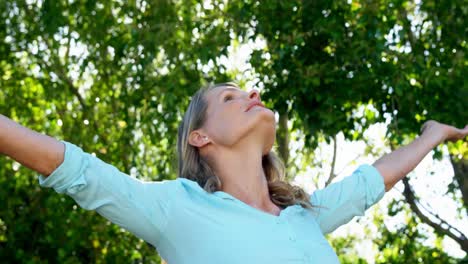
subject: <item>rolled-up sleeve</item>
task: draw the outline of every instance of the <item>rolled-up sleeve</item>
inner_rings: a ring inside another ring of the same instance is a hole
[[[368,208],[379,201],[385,193],[385,188],[383,178],[376,168],[367,164],[360,166],[349,176],[338,182],[331,184],[325,188],[314,192],[310,197],[311,202],[314,207],[314,215],[323,233],[325,234],[333,231],[340,226],[350,221],[355,216],[362,216]]]
[[[66,141],[62,141],[65,145],[64,161],[47,178],[39,174],[39,184],[43,187],[51,187],[57,192],[69,195],[83,208],[89,210],[96,210],[99,214],[155,246],[163,232],[169,217],[171,197],[175,188],[175,181],[145,182],[139,180],[119,171],[118,169],[87,153],[77,146]]]

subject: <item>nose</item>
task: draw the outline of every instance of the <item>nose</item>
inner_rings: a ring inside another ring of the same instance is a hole
[[[260,97],[259,91],[255,89],[252,89],[249,93],[248,97],[250,98],[248,99],[254,99],[259,101],[261,100]]]

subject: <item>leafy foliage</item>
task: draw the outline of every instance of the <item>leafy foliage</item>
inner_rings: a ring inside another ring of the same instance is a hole
[[[382,217],[375,217],[375,223],[379,228],[379,237],[373,241],[378,247],[379,254],[376,258],[376,263],[457,263],[457,260],[451,257],[441,250],[441,239],[439,236],[437,243],[438,247],[433,247],[425,245],[427,237],[421,230],[420,225],[407,208],[399,208],[399,210],[403,210],[408,216],[405,225],[393,232],[388,229],[384,223]]]
[[[257,85],[264,87],[263,99],[281,114],[287,114],[292,124],[289,132],[305,135],[306,151],[312,151],[322,137],[329,141],[340,131],[349,139],[362,139],[364,131],[372,124],[390,117],[389,136],[396,145],[418,133],[420,125],[429,118],[461,126],[467,121],[466,100],[468,93],[464,73],[466,66],[466,26],[467,9],[461,2],[426,0],[417,3],[399,0],[371,1],[206,1],[132,0],[128,1],[50,0],[38,1],[12,0],[0,2],[0,112],[30,128],[77,144],[133,176],[150,180],[175,179],[175,147],[177,126],[192,94],[208,82],[220,82],[235,78],[221,62],[231,43],[264,40],[267,46],[254,51],[249,61],[256,72]],[[160,259],[151,247],[93,213],[84,212],[69,199],[38,187],[36,174],[0,156],[0,258],[8,262],[59,263],[93,262],[100,263],[158,263]],[[453,261],[439,249],[430,249],[412,239],[421,235],[412,231],[419,223],[413,219],[406,228],[409,233],[400,241],[396,241],[397,234],[381,229],[382,239],[375,242],[383,253],[379,261],[417,261],[409,254],[387,253],[389,245],[421,257],[439,254],[441,260]],[[450,145],[455,165],[466,162],[468,150],[466,143]],[[338,252],[346,252],[353,240],[334,241]],[[455,180],[449,191],[455,200],[463,185],[461,181]],[[364,260],[350,256],[346,261],[356,262]]]

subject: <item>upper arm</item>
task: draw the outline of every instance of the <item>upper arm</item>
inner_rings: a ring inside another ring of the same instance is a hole
[[[69,195],[83,208],[89,210],[95,210],[103,216],[148,242],[155,245],[164,230],[168,218],[170,207],[170,191],[174,185],[174,181],[154,182],[143,182],[119,171],[118,169],[89,154],[84,152],[78,147],[65,141],[65,155],[63,163],[47,178],[40,176],[40,185],[46,187],[53,187],[57,192]]]
[[[385,192],[383,179],[379,172],[372,166],[368,165],[361,165],[358,169],[354,171],[352,175],[347,177],[340,181],[332,184],[323,189],[315,191],[311,196],[311,202],[314,207],[315,217],[323,233],[327,233],[331,232],[340,226],[350,221],[355,216],[364,215],[365,210],[374,204],[382,198]]]

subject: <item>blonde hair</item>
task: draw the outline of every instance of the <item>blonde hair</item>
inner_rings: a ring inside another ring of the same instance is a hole
[[[207,103],[205,97],[206,93],[214,88],[227,86],[239,88],[235,83],[220,83],[200,89],[192,98],[187,110],[179,127],[178,132],[177,148],[178,156],[178,177],[185,178],[195,181],[207,192],[212,193],[221,189],[221,182],[207,163],[200,154],[198,148],[193,146],[188,143],[189,134],[193,131],[202,127],[206,119]],[[270,198],[277,206],[284,208],[290,205],[294,205],[298,204],[305,208],[312,208],[309,196],[304,190],[299,187],[291,185],[284,181],[285,175],[285,168],[283,163],[272,150],[262,157],[262,165],[267,179]]]

